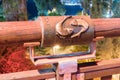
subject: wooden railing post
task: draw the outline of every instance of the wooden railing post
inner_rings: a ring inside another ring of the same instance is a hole
[[[62,60],[58,62],[57,70],[56,75],[56,77],[57,75],[56,80],[72,80],[72,73],[78,72],[77,71],[77,66],[78,68],[77,64],[77,60]]]
[[[101,80],[112,80],[112,75],[107,76],[101,77]]]
[[[77,80],[85,80],[85,74],[84,73],[81,73],[77,74]]]

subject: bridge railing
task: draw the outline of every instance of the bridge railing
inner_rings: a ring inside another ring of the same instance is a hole
[[[100,80],[111,80],[113,79],[112,75],[116,74],[120,74],[120,59],[113,59],[111,60],[107,60],[95,62],[91,62],[79,64],[77,65],[79,66],[77,72],[72,74],[71,78],[73,79],[71,80],[93,80],[94,78],[98,78],[98,76]],[[10,73],[4,74],[0,74],[0,79],[3,80],[56,80],[56,73],[54,69],[52,68],[48,69],[42,70],[32,70],[20,72]],[[63,77],[65,75],[59,75],[59,80],[64,80]],[[120,77],[119,76],[115,79],[118,80],[119,80]]]

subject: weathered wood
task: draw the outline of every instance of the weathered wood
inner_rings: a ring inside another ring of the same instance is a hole
[[[120,67],[116,68],[112,68],[103,70],[100,70],[88,72],[85,73],[85,79],[94,78],[98,77],[111,75],[114,74],[120,73]]]
[[[107,76],[101,77],[101,80],[112,80],[112,75]]]
[[[85,79],[88,80],[95,80],[93,79]]]
[[[17,21],[19,22],[15,21],[17,22],[0,22],[0,44],[6,44],[11,43],[24,42],[41,41],[41,30],[40,23],[36,21]]]
[[[119,74],[120,72],[120,67],[119,63],[120,65],[120,60],[118,59],[114,59],[106,61],[95,62],[93,63],[79,64],[79,69],[77,73],[80,74],[80,73],[84,73],[85,77],[84,75],[85,80],[89,80],[90,78],[90,80],[97,77],[110,76],[108,75]],[[57,76],[54,71],[49,72],[45,73],[41,73],[37,70],[32,70],[30,71],[26,71],[13,73],[3,74],[0,75],[0,79],[3,80],[8,80],[13,79],[20,80],[18,79],[27,80],[31,79],[29,80],[44,79],[55,78]],[[60,80],[63,80],[63,75],[60,75],[58,76]],[[71,76],[73,76],[72,78],[76,80],[75,77],[77,74],[75,73]]]
[[[106,69],[116,67],[120,67],[119,63],[120,65],[120,60],[118,59],[113,59],[109,60],[105,60],[96,62],[87,63],[81,64],[79,66],[80,68],[80,72],[87,72],[92,71],[105,69],[106,67]],[[105,65],[105,66],[104,67],[104,65]]]
[[[114,74],[116,74],[120,73],[120,67],[119,63],[120,65],[120,60],[118,59],[114,59],[110,60],[107,60],[94,63],[90,63],[80,64],[79,66],[79,70],[80,72],[84,72],[85,74],[85,79],[96,78],[96,77],[107,76]]]
[[[108,18],[110,19],[106,18],[108,19],[92,19],[93,22],[95,26],[95,37],[103,36],[106,37],[113,37],[120,36],[120,18]]]
[[[85,74],[84,73],[81,73],[77,74],[77,80],[85,80]]]
[[[77,73],[73,73],[71,78],[73,79],[71,80],[77,80]]]
[[[73,73],[77,72],[77,60],[61,60],[63,61],[59,61],[57,67],[57,71],[56,75],[60,76],[56,79],[58,80],[62,80],[62,79],[59,79],[61,75],[63,75],[63,80],[74,80],[72,78],[72,73]]]
[[[4,74],[0,74],[0,79],[3,80],[14,80],[12,79],[17,80],[36,80],[41,79],[39,80],[43,79],[47,79],[55,77],[55,73],[53,72],[45,73],[43,74],[41,73],[37,70],[30,70],[32,71],[27,71],[12,73]]]

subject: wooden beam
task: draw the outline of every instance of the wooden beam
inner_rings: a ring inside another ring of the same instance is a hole
[[[41,41],[41,30],[40,23],[36,21],[16,21],[14,22],[0,22],[0,44],[16,43],[19,42],[30,42],[35,41],[33,42],[37,41]]]
[[[120,72],[120,59],[113,59],[111,60],[106,60],[97,62],[91,63],[80,64],[79,67],[79,72],[81,73],[85,73],[85,79],[89,79],[103,76],[108,76],[114,74],[119,74]]]
[[[97,77],[106,76],[114,74],[119,74],[120,72],[120,67],[116,68],[113,68],[102,70],[93,71],[89,72],[85,72],[85,79],[96,78]]]
[[[113,37],[120,36],[120,18],[108,18],[110,19],[106,18],[107,19],[101,18],[102,19],[98,18],[100,19],[92,19],[93,22],[95,26],[95,37],[101,36],[108,37]]]
[[[43,73],[41,73],[37,70],[32,70],[28,71],[18,72],[13,73],[1,74],[0,75],[0,79],[3,80],[14,80],[12,79],[19,80],[34,80],[43,79],[47,79],[55,77],[55,72],[50,72],[42,74]]]
[[[94,65],[93,63],[79,64],[79,69],[77,73],[77,74],[84,73],[85,77],[84,75],[84,78],[89,80],[90,79],[96,78],[99,77],[107,76],[115,74],[119,74],[120,72],[120,59],[114,59],[106,61],[94,62]],[[43,70],[44,73],[40,73],[43,71],[41,70],[42,71],[34,70],[30,70],[32,71],[27,71],[12,73],[5,74],[1,74],[0,77],[1,80],[6,80],[13,79],[20,80],[18,79],[26,80],[31,79],[29,80],[42,79],[55,78],[55,74],[56,75],[54,71],[50,71],[49,73],[49,70],[45,70],[47,71],[46,74]],[[73,79],[76,80],[75,76],[77,76],[75,72],[72,76]],[[62,74],[61,79],[62,80],[63,78],[62,79],[63,75]]]
[[[44,37],[44,43],[46,44],[53,45],[53,44],[55,40],[55,38],[54,40],[56,34],[55,27],[56,22],[58,22],[64,19],[65,16],[57,16],[57,17],[55,16],[51,17],[49,16],[45,18],[45,21],[43,21],[40,19],[42,17],[37,18],[39,19],[35,21],[22,21],[6,22],[0,22],[0,44],[6,44],[20,42],[18,43],[23,42],[23,43],[26,42],[34,42],[32,41],[37,42],[42,42],[42,41]],[[109,19],[91,19],[91,20],[94,24],[95,28],[94,35],[95,33],[94,37],[102,37],[100,36],[107,37],[111,37],[120,36],[120,18],[113,18]],[[75,42],[79,44],[81,42],[80,39]],[[45,25],[43,25],[43,22],[44,22]],[[81,16],[77,16],[78,18]],[[67,41],[64,42],[67,43]],[[52,17],[52,21],[51,19]],[[44,31],[43,29],[44,27]],[[74,43],[73,41],[72,43]],[[43,34],[44,33],[46,34]]]

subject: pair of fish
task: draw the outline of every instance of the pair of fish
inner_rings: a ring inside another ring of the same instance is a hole
[[[56,26],[56,31],[59,35],[64,36],[65,36],[72,34],[71,36],[70,35],[71,38],[78,37],[82,34],[80,33],[82,33],[88,30],[89,26],[87,22],[81,19],[73,19],[71,23],[70,24],[71,26],[76,27],[81,27],[80,31],[75,34],[73,34],[71,33],[74,33],[74,29],[72,28],[67,27],[63,27],[63,25],[65,22],[67,20],[73,17],[71,16],[66,17],[64,20],[63,20],[57,23]]]

